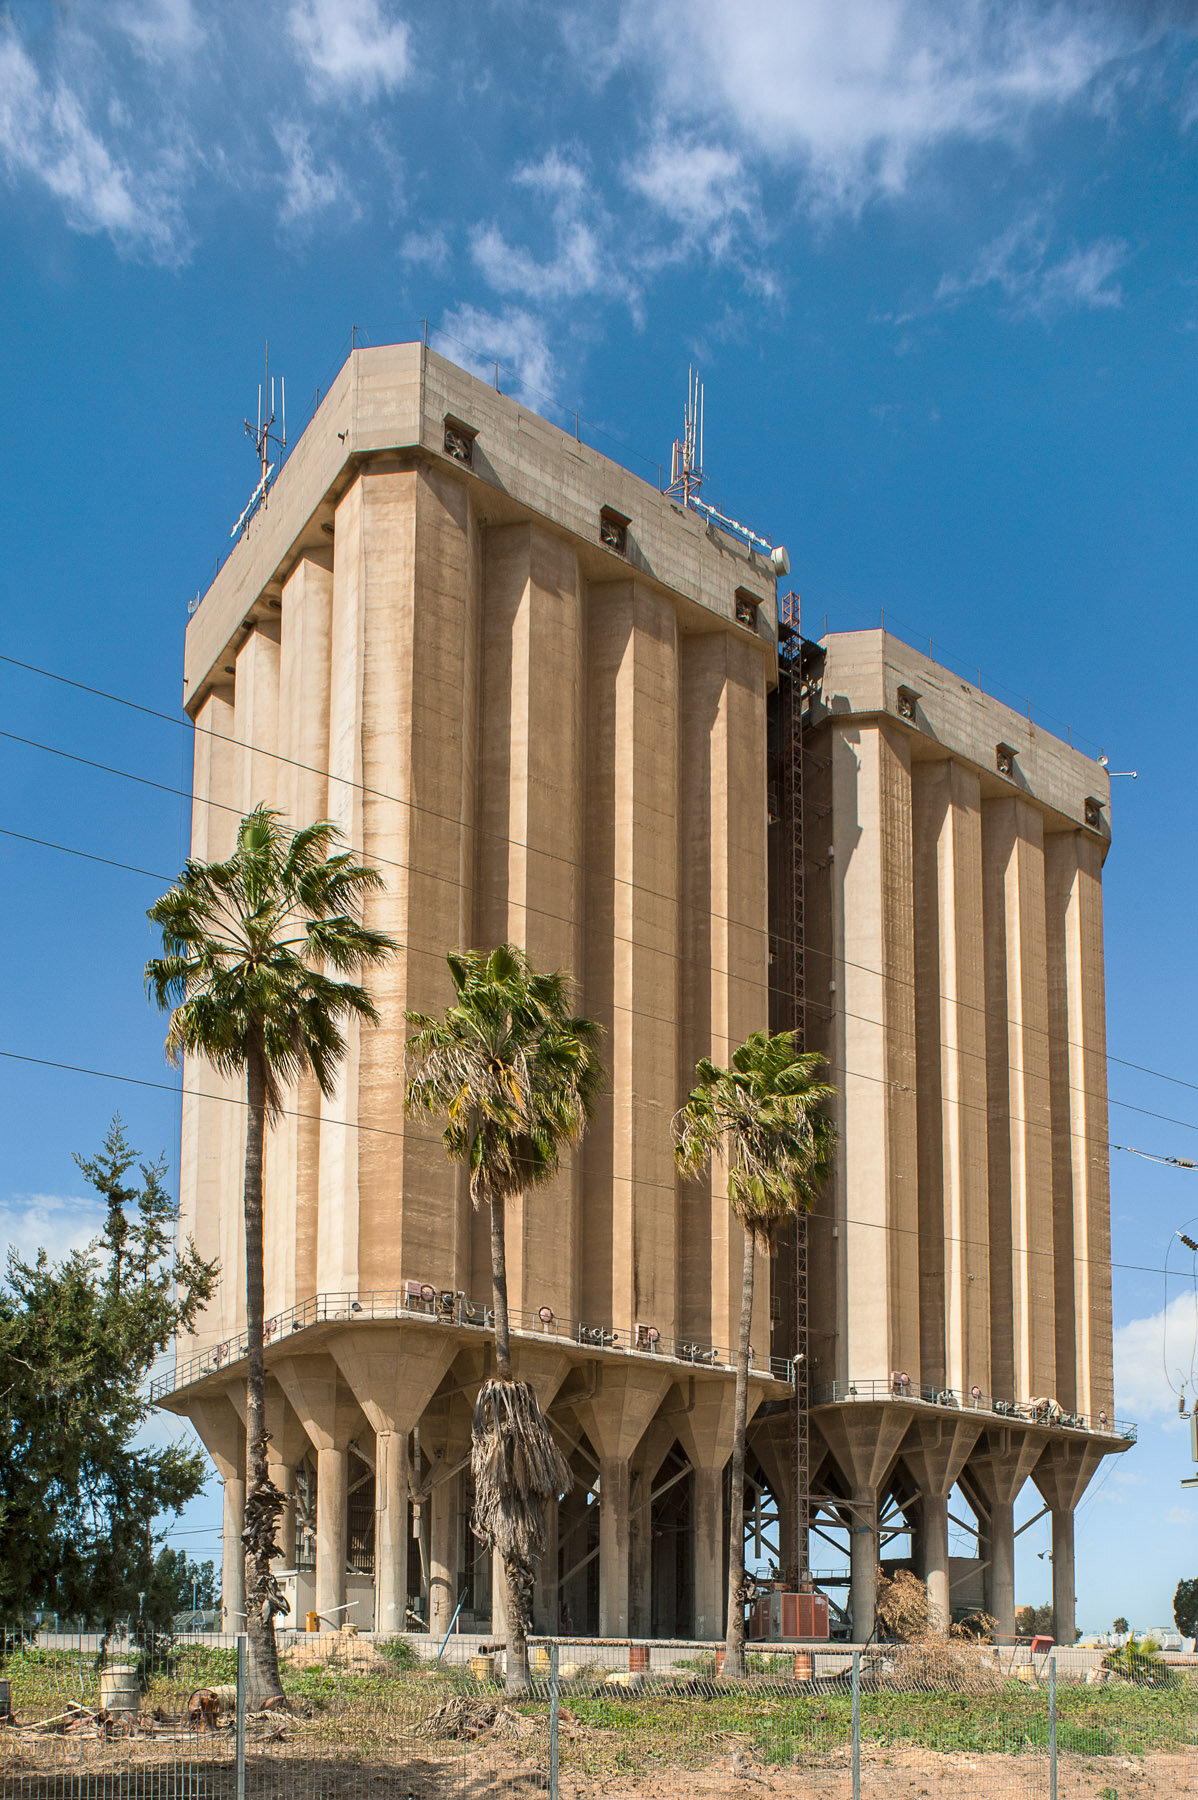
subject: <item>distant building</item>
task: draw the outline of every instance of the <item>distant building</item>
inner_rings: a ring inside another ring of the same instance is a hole
[[[197,724],[193,854],[226,853],[240,813],[267,799],[296,823],[330,815],[387,880],[367,913],[402,949],[371,982],[383,1024],[355,1036],[333,1101],[305,1082],[267,1145],[268,1408],[274,1476],[289,1496],[284,1558],[297,1610],[387,1630],[498,1618],[503,1597],[470,1532],[467,1451],[472,1398],[488,1367],[488,1233],[433,1130],[402,1113],[403,1010],[440,1011],[450,997],[445,951],[510,939],[577,978],[579,1008],[602,1022],[609,1083],[595,1125],[556,1183],[509,1210],[509,1269],[518,1371],[537,1385],[577,1477],[551,1526],[535,1607],[538,1630],[714,1637],[724,1628],[724,1517],[741,1250],[721,1179],[683,1184],[674,1175],[669,1125],[702,1054],[724,1060],[750,1030],[792,1022],[800,989],[809,1040],[830,1055],[842,1142],[835,1185],[805,1233],[809,1321],[801,1339],[795,1243],[758,1284],[750,1528],[783,1565],[804,1561],[795,1472],[806,1460],[819,1529],[850,1534],[853,1630],[872,1627],[873,1569],[903,1530],[941,1608],[951,1606],[946,1504],[956,1483],[981,1522],[981,1553],[964,1575],[1013,1624],[1011,1506],[1029,1474],[1053,1507],[1057,1608],[1072,1637],[1072,1509],[1102,1454],[1126,1446],[1111,1418],[1100,870],[1108,839],[1106,778],[1100,767],[881,633],[849,634],[798,649],[792,613],[780,660],[774,571],[767,557],[417,344],[353,353],[188,626],[186,706]],[[239,1535],[244,1493],[242,1108],[207,1066],[186,1066],[181,1224],[223,1266],[220,1289],[157,1395],[194,1422],[225,1482],[224,1608],[230,1625],[243,1606]],[[792,1384],[801,1341],[811,1426],[797,1430]]]

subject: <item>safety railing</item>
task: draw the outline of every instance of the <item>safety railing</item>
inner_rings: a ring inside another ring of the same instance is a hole
[[[825,1383],[814,1390],[813,1405],[886,1400],[951,1409],[955,1411],[980,1411],[1001,1419],[1013,1419],[1042,1426],[1108,1436],[1134,1444],[1139,1431],[1135,1423],[1117,1419],[1101,1409],[1097,1415],[1087,1415],[1061,1406],[1054,1398],[1038,1397],[1022,1402],[986,1395],[976,1385],[967,1392],[912,1381],[906,1373],[896,1371],[886,1380],[875,1379]]]
[[[266,1350],[290,1340],[295,1334],[331,1323],[410,1320],[470,1331],[492,1332],[494,1323],[492,1305],[427,1283],[406,1282],[397,1289],[364,1293],[322,1293],[265,1320]],[[508,1315],[512,1331],[519,1337],[549,1340],[600,1353],[613,1352],[727,1373],[735,1367],[734,1349],[666,1334],[645,1321],[621,1328],[558,1317],[547,1305],[531,1312],[512,1309]],[[153,1378],[150,1399],[157,1401],[191,1384],[232,1368],[247,1357],[247,1338],[244,1331],[196,1353]],[[749,1350],[753,1375],[793,1385],[793,1363],[787,1358],[761,1357]]]

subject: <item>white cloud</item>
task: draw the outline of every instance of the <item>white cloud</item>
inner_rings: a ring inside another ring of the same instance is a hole
[[[1198,1508],[1191,1506],[1174,1506],[1165,1512],[1165,1523],[1176,1526],[1191,1527],[1198,1522]]]
[[[184,249],[178,195],[181,173],[175,158],[160,152],[156,167],[136,173],[105,142],[88,119],[82,96],[62,78],[45,81],[11,29],[0,34],[0,166],[13,182],[26,178],[42,186],[62,204],[69,225],[85,233],[107,233],[119,248],[168,264],[179,261]]]
[[[307,129],[296,123],[291,122],[275,126],[275,138],[287,162],[282,177],[283,195],[278,215],[280,223],[286,225],[305,224],[315,216],[342,202],[348,203],[351,215],[355,212],[342,171],[333,162],[323,169],[316,166]]]
[[[450,246],[445,232],[439,229],[408,232],[400,243],[399,252],[401,259],[410,265],[426,267],[434,271],[441,271],[449,264]]]
[[[1120,1326],[1114,1333],[1115,1376],[1118,1413],[1140,1420],[1177,1414],[1177,1390],[1185,1381],[1188,1399],[1192,1393],[1191,1365],[1198,1369],[1195,1354],[1196,1305],[1194,1293],[1176,1295],[1165,1310]]]
[[[718,229],[731,215],[750,213],[754,197],[740,155],[718,145],[696,143],[683,137],[661,138],[655,140],[639,158],[627,164],[623,174],[628,185],[689,233]]]
[[[940,303],[957,303],[972,293],[990,289],[1002,295],[1017,315],[1046,317],[1068,311],[1121,307],[1124,294],[1114,279],[1128,256],[1125,242],[1103,238],[1085,247],[1074,246],[1065,254],[1054,258],[1050,253],[1051,228],[1044,214],[1038,211],[1023,215],[982,250],[969,271],[944,275],[934,297]]]
[[[162,62],[190,55],[198,49],[204,39],[204,32],[196,16],[191,0],[117,0],[110,13],[111,21],[127,35],[140,54],[151,62]]]
[[[529,405],[532,410],[544,411],[547,400],[551,405],[558,372],[547,344],[544,322],[525,311],[511,307],[497,314],[466,304],[446,313],[433,338],[434,346],[484,380],[493,379],[496,360],[500,365],[500,379],[505,390]]]
[[[734,132],[773,162],[797,162],[809,201],[854,209],[876,196],[902,193],[920,161],[944,144],[1016,135],[1034,114],[1078,101],[1101,70],[1165,28],[1135,19],[1137,9],[1088,5],[1082,0],[809,0],[709,1],[688,13],[683,32],[672,0],[627,0],[610,59],[655,71],[668,118],[692,126],[700,120]]]
[[[517,294],[536,303],[557,302],[595,293],[607,299],[635,300],[635,289],[620,267],[625,258],[613,245],[612,223],[596,196],[581,165],[552,149],[541,161],[518,168],[513,180],[548,201],[554,241],[553,255],[541,261],[524,247],[511,243],[494,223],[476,226],[470,237],[471,257],[484,280],[499,294]]]
[[[23,1261],[33,1261],[43,1248],[52,1260],[59,1261],[75,1250],[81,1250],[95,1237],[102,1226],[106,1208],[95,1198],[35,1194],[16,1194],[0,1202],[0,1278],[7,1259],[7,1248],[13,1249]]]
[[[317,93],[368,100],[402,85],[411,72],[408,26],[378,0],[294,0],[287,15],[291,36],[308,69],[310,81]]]

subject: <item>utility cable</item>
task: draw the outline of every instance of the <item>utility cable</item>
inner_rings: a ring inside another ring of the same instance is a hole
[[[201,796],[188,796],[185,790],[95,760],[0,729],[0,737],[20,743],[26,746],[165,793],[192,799],[194,803],[200,803],[242,817],[241,809],[229,803],[214,800]],[[1069,1090],[1099,1104],[1112,1105],[1190,1130],[1198,1131],[1198,1123],[1182,1120],[1106,1095],[1093,1092],[1070,1083]],[[376,864],[401,870],[408,875],[417,874],[440,881],[464,892],[470,891],[470,884],[461,879],[421,869],[376,854],[370,859]],[[646,944],[643,940],[635,940],[618,933],[612,933],[614,941],[625,943],[631,947],[648,950],[680,963],[686,960],[683,952]],[[577,921],[525,903],[523,911],[573,928]],[[765,985],[767,993],[789,998],[787,991],[770,985],[767,978]],[[729,979],[743,979],[727,969],[713,967],[710,973],[723,975]],[[865,1018],[861,1021],[881,1029],[888,1029],[883,1021]],[[1008,1065],[1008,1073],[1023,1073],[1012,1065]],[[967,1107],[970,1103],[957,1099],[953,1103]],[[1048,1031],[1038,1032],[1051,1042]],[[745,926],[741,929],[755,931],[760,928]],[[897,1087],[904,1087],[902,1083],[889,1083]],[[1019,1121],[1033,1126],[1032,1121]],[[630,1013],[636,1009],[622,1008]],[[987,1110],[975,1106],[973,1110]],[[977,1052],[966,1052],[977,1057]],[[681,905],[676,898],[672,903]],[[1106,1058],[1117,1062],[1122,1059]],[[915,986],[913,982],[903,985]]]
[[[0,828],[0,834],[62,853],[83,857],[169,884],[172,877],[115,860],[98,857],[76,848]],[[1158,1120],[1197,1130],[1198,1125],[1174,1119],[1108,1096],[1098,1096],[1070,1084],[1070,1091],[1103,1103],[1143,1113]],[[847,1077],[863,1080],[904,1092],[915,1092],[911,1084],[846,1068],[842,1073]],[[642,1018],[651,1023],[660,1023],[659,1015],[613,1000],[612,1009],[629,1017]],[[1139,1155],[1148,1155],[1111,1142],[1072,1132],[1070,1137],[1078,1137],[1093,1150],[1116,1149]],[[958,1096],[940,1095],[940,1103],[988,1115],[988,1108],[984,1103],[970,1102]],[[440,963],[444,953],[426,947],[400,941],[395,944],[398,951],[430,958]],[[1029,1130],[1051,1130],[1051,1121],[1043,1120],[1033,1121],[1008,1112],[1005,1116],[1011,1124],[1025,1125]],[[1185,1159],[1160,1156],[1151,1160],[1173,1163],[1184,1168],[1197,1166]],[[634,948],[653,949],[642,941],[618,937],[617,941],[628,943]],[[884,1022],[857,1015],[845,1015],[860,1018],[862,1022],[885,1030]],[[681,961],[680,953],[656,950],[657,954],[669,955]],[[1008,1064],[1007,1074],[1019,1073],[1015,1066]],[[728,973],[717,969],[713,973]],[[783,990],[771,989],[774,994]]]
[[[174,1094],[181,1092],[180,1085],[19,1053],[0,1047],[0,1058],[34,1066],[53,1069]],[[387,1137],[402,1138],[407,1134],[396,1129],[281,1107],[278,1115]],[[920,1228],[888,1220],[866,1220],[813,1210],[805,1216],[818,1222],[859,1227],[920,1237]],[[1103,1258],[1074,1256],[1066,1260],[1077,1266],[1159,1275],[1166,1273],[1161,1267],[1120,1262]],[[621,1185],[676,1194],[675,1185],[640,1177],[612,1173],[603,1177]],[[184,1089],[185,1097],[248,1108],[248,1101],[243,1095],[208,1093]],[[936,1241],[990,1251],[990,1240],[946,1235]],[[1054,1255],[1052,1248],[1040,1251],[1025,1245],[1011,1244],[1011,1254],[1028,1258]]]
[[[395,795],[340,774],[286,756],[277,751],[254,746],[236,738],[166,712],[0,652],[1,662],[169,724],[176,728],[212,738],[231,747],[284,764],[362,794],[392,803],[480,837],[537,855],[547,861],[560,862],[573,873],[582,872],[579,862],[547,847],[535,847],[515,837],[493,831],[408,798]],[[820,956],[842,967],[853,968],[896,986],[916,988],[919,983],[874,968],[799,941],[791,936],[738,920],[709,909],[697,909],[702,917],[749,932],[760,933],[776,943],[801,952],[805,956]],[[174,793],[194,804],[203,804],[240,815],[240,809],[188,790],[165,788],[142,777],[93,762],[92,767]],[[1198,1092],[1198,1083],[1108,1053],[1106,1060]],[[612,882],[682,907],[681,897],[613,873]],[[470,884],[434,871],[393,863],[409,872],[462,888]],[[988,1009],[940,990],[936,997],[950,1004],[985,1015]],[[73,754],[23,738],[16,740],[49,753],[69,757]],[[530,906],[527,910],[560,923],[574,922]],[[1038,1036],[1051,1037],[1051,1033],[1039,1027],[1021,1026]],[[1068,1047],[1086,1050],[1091,1047],[1063,1038]],[[388,859],[373,857],[376,862],[385,863]],[[77,757],[73,759],[87,764],[86,758]]]

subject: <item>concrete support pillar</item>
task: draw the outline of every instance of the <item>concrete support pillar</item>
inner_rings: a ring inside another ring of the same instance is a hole
[[[405,1432],[384,1431],[376,1433],[375,1490],[375,1611],[374,1628],[377,1633],[400,1633],[406,1626],[408,1515],[408,1438]]]
[[[224,1485],[222,1529],[222,1630],[227,1633],[245,1630],[245,1551],[242,1542],[246,1493],[246,1449],[245,1426],[229,1394],[192,1402],[187,1415],[204,1445]]]
[[[1092,1443],[1072,1441],[1049,1442],[1033,1470],[1033,1480],[1051,1511],[1052,1531],[1054,1636],[1059,1644],[1072,1645],[1075,1640],[1076,1610],[1074,1544],[1074,1513],[1085,1489],[1102,1460],[1104,1451]]]
[[[329,1345],[336,1363],[376,1436],[375,1550],[375,1631],[403,1631],[406,1624],[408,1537],[408,1434],[415,1428],[454,1357],[455,1345],[448,1336],[423,1325],[400,1325],[385,1333],[359,1327],[341,1332]]]
[[[622,1637],[629,1632],[629,1561],[630,1553],[629,1520],[630,1476],[628,1458],[605,1457],[600,1462],[600,1635],[606,1637]]]
[[[927,1585],[929,1629],[943,1634],[947,1633],[951,1619],[948,1530],[948,1495],[925,1493],[922,1498],[922,1561],[923,1577]]]
[[[492,1552],[491,1608],[491,1635],[498,1640],[506,1640],[508,1612],[506,1576],[501,1558],[498,1552]]]
[[[224,1481],[222,1529],[222,1631],[226,1634],[241,1632],[245,1629],[245,1552],[242,1542],[245,1514],[246,1484],[244,1476],[228,1475]]]
[[[430,1515],[429,1550],[429,1632],[440,1641],[448,1631],[457,1602],[457,1575],[455,1554],[457,1501],[457,1479],[449,1478],[436,1483],[431,1489],[427,1503]]]
[[[284,1509],[280,1519],[277,1535],[283,1567],[288,1570],[295,1570],[296,1546],[296,1504],[295,1495],[296,1469],[282,1462],[272,1460],[268,1464],[269,1479],[284,1497]]]
[[[850,1545],[850,1611],[854,1643],[865,1643],[872,1634],[875,1622],[878,1555],[876,1512],[876,1490],[859,1488],[853,1495],[853,1507],[849,1515]]]
[[[1072,1508],[1054,1508],[1051,1513],[1053,1634],[1058,1645],[1073,1645],[1076,1634],[1075,1551],[1074,1526],[1074,1512]]]
[[[337,1629],[345,1620],[348,1451],[331,1445],[317,1450],[317,1505],[315,1603],[323,1628]]]
[[[535,1577],[534,1600],[534,1629],[539,1633],[556,1634],[559,1627],[560,1596],[559,1591],[559,1502],[555,1499],[545,1502],[545,1551]]]
[[[699,1641],[720,1638],[724,1635],[725,1625],[723,1466],[716,1468],[695,1468],[693,1489],[694,1597],[695,1612],[694,1635]]]
[[[1010,1638],[1015,1636],[1015,1569],[1014,1506],[1013,1502],[993,1501],[986,1539],[989,1555],[989,1566],[985,1572],[985,1609],[996,1620],[996,1628],[1000,1638]]]

